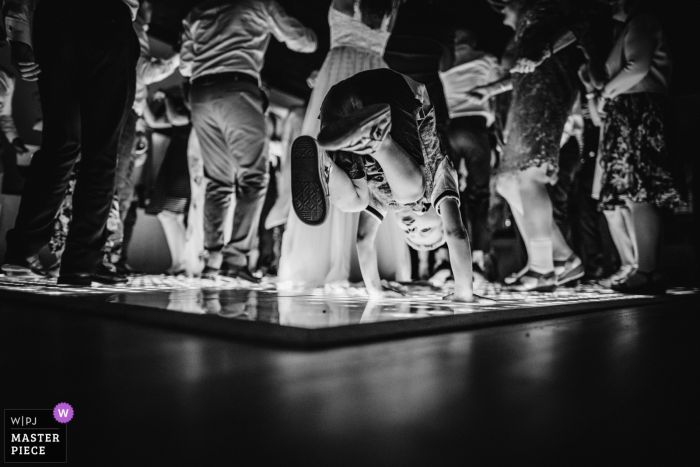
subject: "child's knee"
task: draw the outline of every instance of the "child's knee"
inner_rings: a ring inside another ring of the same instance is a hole
[[[425,192],[425,184],[422,176],[409,186],[401,190],[401,194],[397,191],[394,195],[398,203],[403,204],[407,204],[414,203],[420,200],[423,196]]]

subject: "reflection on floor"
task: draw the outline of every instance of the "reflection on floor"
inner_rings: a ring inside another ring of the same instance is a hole
[[[404,298],[369,301],[363,288],[354,287],[277,292],[274,281],[264,281],[259,285],[222,278],[214,280],[166,276],[143,275],[132,278],[127,286],[96,286],[89,288],[58,287],[54,280],[29,280],[0,275],[0,290],[21,291],[39,295],[76,297],[93,302],[105,302],[156,308],[191,314],[216,315],[226,318],[276,324],[298,328],[313,329],[334,327],[352,324],[413,319],[419,318],[550,307],[561,305],[580,305],[582,310],[603,302],[619,301],[621,307],[628,301],[644,297],[619,294],[595,285],[561,288],[552,293],[519,293],[506,291],[496,284],[485,284],[476,292],[486,299],[474,304],[455,304],[441,299],[450,291],[422,283],[405,285],[402,290],[409,295]],[[693,294],[693,290],[673,290],[674,295]]]

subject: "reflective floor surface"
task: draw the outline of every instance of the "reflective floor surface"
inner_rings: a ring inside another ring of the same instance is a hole
[[[700,299],[621,307],[587,313],[356,345],[301,351],[105,318],[98,313],[59,313],[54,306],[4,301],[0,295],[0,404],[4,408],[49,408],[62,401],[70,403],[77,413],[69,425],[68,466],[110,467],[137,466],[401,466],[696,466],[700,460],[700,410],[698,406],[700,354]],[[163,312],[207,321],[208,316]],[[217,322],[248,323],[242,320],[211,319]],[[387,323],[430,322],[430,318]]]
[[[349,337],[389,337],[401,332],[448,329],[470,325],[488,325],[520,318],[535,319],[560,313],[580,313],[606,308],[650,303],[658,298],[620,294],[596,285],[563,287],[552,293],[522,293],[506,291],[496,284],[484,284],[476,291],[482,298],[475,304],[452,303],[441,298],[450,292],[449,288],[438,288],[426,283],[394,284],[407,296],[393,299],[369,300],[364,288],[352,287],[298,291],[277,291],[274,281],[264,281],[259,285],[223,278],[213,280],[167,276],[142,275],[133,277],[128,285],[84,288],[57,286],[54,279],[29,280],[0,275],[0,294],[35,300],[41,303],[61,304],[88,312],[127,315],[134,319],[170,323],[183,323],[182,327],[206,332],[210,329],[229,329],[233,337],[268,337],[265,330],[272,325],[279,330],[271,334],[296,341],[314,338],[327,343],[347,341]],[[693,290],[674,290],[665,300],[692,294]],[[265,324],[266,328],[245,326],[240,323]],[[334,334],[311,333],[311,331],[336,330]],[[366,326],[380,323],[385,326]]]

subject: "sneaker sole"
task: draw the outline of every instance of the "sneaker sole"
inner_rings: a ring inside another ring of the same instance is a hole
[[[329,209],[328,189],[322,177],[323,168],[318,146],[314,139],[308,136],[301,136],[294,141],[291,151],[292,203],[295,212],[299,219],[307,225],[318,226],[325,222]]]

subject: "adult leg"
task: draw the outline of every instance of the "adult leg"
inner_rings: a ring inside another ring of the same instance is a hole
[[[93,22],[81,28],[81,37],[85,44],[80,58],[82,62],[79,75],[82,149],[81,169],[78,175],[73,202],[73,222],[67,238],[66,249],[62,259],[61,276],[94,272],[102,262],[101,251],[106,238],[106,227],[114,192],[118,140],[135,92],[135,68],[138,57],[138,41],[130,21],[129,11],[119,2],[111,1],[97,6],[92,3],[88,13]]]
[[[620,257],[621,267],[614,276],[619,275],[618,279],[624,279],[638,264],[635,234],[632,223],[632,215],[630,209],[625,206],[619,209],[603,211],[605,215],[613,241]]]
[[[232,195],[234,191],[234,176],[235,168],[232,156],[229,154],[225,139],[220,127],[220,120],[215,103],[221,96],[220,92],[214,84],[200,84],[194,83],[191,88],[192,122],[200,144],[205,177],[207,181],[205,189],[204,212],[204,247],[208,252],[207,267],[214,269],[220,269],[222,261],[222,251],[224,244],[224,222],[228,213]]]
[[[662,220],[660,210],[655,206],[649,203],[638,203],[628,202],[631,214],[633,236],[636,240],[638,263],[638,270],[645,273],[652,273],[657,271],[658,267],[658,259],[660,252],[662,233]]]
[[[66,16],[57,5],[45,1],[37,7],[34,19],[34,50],[36,59],[42,70],[38,82],[43,118],[42,147],[32,158],[25,184],[14,228],[7,233],[7,251],[5,263],[21,262],[26,258],[37,254],[42,247],[47,244],[52,234],[55,217],[63,201],[75,162],[81,152],[78,69],[75,45],[70,34],[63,34],[59,25]]]
[[[257,234],[257,230],[268,182],[268,162],[265,153],[266,130],[261,98],[259,89],[248,83],[235,83],[230,85],[227,100],[221,103],[223,132],[229,152],[233,157],[236,168],[236,203],[233,216],[233,228],[230,242],[225,246],[223,251],[225,264],[232,272],[247,267],[247,256],[251,249]]]
[[[466,189],[462,197],[467,209],[467,217],[463,220],[469,224],[474,257],[476,252],[488,253],[491,249],[491,234],[488,222],[490,191],[491,154],[485,118],[481,117],[464,117],[451,120],[449,131],[450,144],[457,158],[465,161],[467,172],[467,184]]]
[[[569,212],[569,196],[573,186],[575,177],[580,167],[581,163],[580,151],[578,140],[572,136],[560,150],[559,157],[559,168],[557,182],[553,185],[548,184],[547,189],[549,193],[553,208],[553,217],[555,224],[553,228],[554,254],[556,259],[561,260],[567,259],[571,254],[571,249],[568,245],[571,241],[572,236]]]

